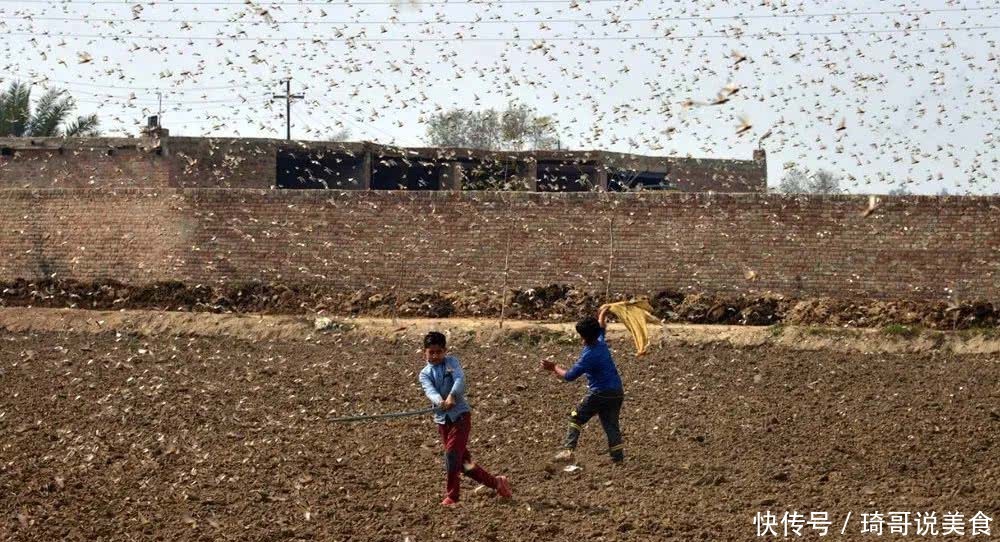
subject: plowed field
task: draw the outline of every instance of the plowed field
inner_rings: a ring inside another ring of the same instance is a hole
[[[466,368],[474,414],[471,448],[479,464],[510,477],[516,498],[504,503],[468,481],[459,508],[440,508],[444,479],[437,434],[429,416],[370,423],[330,423],[329,417],[412,409],[426,406],[415,377],[422,365],[416,338],[380,339],[354,333],[301,340],[250,341],[226,338],[2,331],[0,339],[0,540],[381,540],[755,540],[755,513],[828,512],[831,540],[862,540],[860,514],[894,512],[963,512],[967,522],[977,512],[1000,517],[1000,364],[994,356],[929,353],[910,355],[791,351],[773,347],[667,346],[637,360],[624,340],[613,344],[627,393],[622,419],[628,461],[613,467],[597,420],[585,427],[575,473],[545,467],[562,439],[568,413],[584,391],[584,383],[564,384],[537,370],[538,359],[549,354],[571,363],[579,346],[523,336],[485,343],[453,336],[452,349]]]

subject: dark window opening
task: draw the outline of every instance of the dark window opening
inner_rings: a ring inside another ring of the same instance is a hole
[[[652,190],[676,190],[675,186],[669,179],[667,174],[663,173],[647,172],[614,171],[609,174],[608,185],[608,191],[629,191]]]
[[[13,157],[15,153],[13,148],[5,147],[1,148],[0,149],[0,156],[7,157]]]
[[[371,189],[376,190],[440,190],[440,178],[445,165],[439,163],[414,160],[404,160],[400,158],[376,157],[372,164],[372,176]]]
[[[339,152],[319,150],[280,149],[277,155],[277,170],[276,181],[278,188],[299,189],[359,189],[362,181],[364,162],[362,158]]]
[[[597,181],[596,168],[591,166],[560,162],[539,162],[537,168],[537,185],[539,191],[556,192],[569,192],[590,191],[598,188]]]
[[[490,160],[479,162],[471,162],[462,167],[462,190],[523,190],[526,186],[522,173],[526,165],[513,161]]]

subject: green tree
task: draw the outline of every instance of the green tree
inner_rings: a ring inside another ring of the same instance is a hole
[[[512,151],[556,148],[558,141],[554,120],[547,116],[538,116],[534,109],[526,105],[513,102],[504,110],[488,109],[480,111],[459,108],[433,115],[427,122],[427,135],[431,145],[441,147],[454,147],[490,150],[507,150]]]
[[[523,104],[511,103],[506,110],[500,114],[500,137],[504,150],[545,149],[551,149],[556,147],[558,143],[558,137],[555,131],[554,120],[549,116],[538,116],[533,108]]]
[[[80,116],[70,119],[76,104],[71,96],[67,96],[63,90],[49,89],[39,98],[32,109],[31,86],[14,80],[8,88],[0,93],[0,136],[11,137],[83,137],[99,135],[99,122],[96,115]]]

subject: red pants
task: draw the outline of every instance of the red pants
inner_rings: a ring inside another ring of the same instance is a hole
[[[471,455],[467,448],[471,427],[471,413],[465,413],[456,421],[437,425],[445,450],[445,465],[447,473],[446,484],[446,496],[455,501],[459,500],[461,474],[464,474],[479,483],[496,490],[496,480],[494,476],[472,462]]]

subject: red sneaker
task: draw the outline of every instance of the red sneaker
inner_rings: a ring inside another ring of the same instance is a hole
[[[510,484],[506,476],[496,476],[496,483],[497,487],[496,490],[498,495],[503,499],[508,499],[512,498],[512,491],[510,487]]]
[[[454,500],[449,497],[446,497],[441,503],[442,506],[450,507],[454,506],[458,504],[458,501]]]

